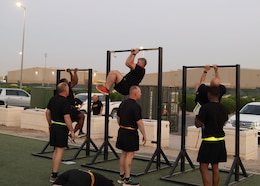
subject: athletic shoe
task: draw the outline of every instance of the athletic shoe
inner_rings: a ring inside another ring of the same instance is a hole
[[[52,177],[52,174],[49,179],[50,182],[53,183],[54,183],[57,177],[53,178],[55,177]]]
[[[120,177],[119,178],[117,181],[117,183],[122,184],[124,183],[124,178]]]
[[[105,95],[109,95],[109,91],[106,87],[102,86],[96,86],[96,88],[99,92],[104,94]]]
[[[85,133],[81,131],[80,133],[79,131],[78,137],[80,138],[86,136],[86,134]]]
[[[134,179],[130,177],[128,180],[124,179],[124,181],[123,186],[139,186],[139,182],[135,181]]]

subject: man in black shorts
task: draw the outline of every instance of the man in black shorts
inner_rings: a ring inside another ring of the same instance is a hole
[[[114,70],[109,72],[104,86],[97,86],[96,89],[100,92],[106,95],[109,95],[109,91],[111,87],[115,84],[114,89],[118,91],[120,93],[124,95],[128,95],[130,87],[134,85],[138,86],[139,84],[142,80],[145,74],[145,67],[147,63],[146,59],[144,58],[138,58],[138,59],[137,63],[134,63],[135,56],[139,53],[139,49],[132,49],[130,54],[126,61],[126,66],[130,68],[130,72],[124,76],[119,72],[120,71]]]
[[[219,87],[209,87],[208,92],[208,98],[210,102],[203,105],[202,106],[198,114],[195,119],[195,127],[202,127],[202,142],[199,151],[198,155],[197,160],[200,164],[200,170],[202,177],[203,185],[207,186],[214,185],[218,185],[220,176],[219,173],[218,162],[226,162],[227,158],[227,155],[224,138],[225,134],[223,127],[225,123],[228,119],[228,111],[219,101],[220,92]],[[210,184],[210,178],[208,170],[209,163],[212,166],[213,176],[212,180],[213,184]]]
[[[92,107],[93,115],[98,115],[102,116],[103,109],[103,105],[101,101],[100,101],[98,96],[97,95],[93,95],[92,100],[93,100]]]
[[[91,171],[89,171],[78,169],[71,169],[67,171],[58,176],[58,177],[55,181],[52,186],[114,186],[113,181],[108,179],[102,175]]]
[[[78,78],[77,73],[78,69],[76,68],[74,69],[74,73],[73,75],[70,69],[66,69],[66,70],[70,75],[71,79],[70,83],[66,78],[62,78],[59,82],[64,82],[68,84],[69,86],[69,94],[67,98],[70,102],[71,106],[71,118],[73,122],[77,122],[77,123],[74,128],[74,133],[76,133],[79,129],[78,137],[82,137],[86,135],[85,134],[83,131],[83,128],[85,116],[80,110],[75,107],[76,105],[74,95],[72,88],[76,86],[78,83]]]
[[[68,133],[70,130],[72,140],[74,140],[75,136],[70,115],[71,107],[69,101],[66,97],[68,96],[69,92],[69,88],[67,83],[63,82],[64,83],[59,83],[57,86],[57,92],[58,94],[52,97],[49,101],[46,111],[46,118],[49,125],[50,135],[50,145],[55,147],[55,149],[53,153],[52,162],[52,172],[50,178],[50,182],[54,182],[57,176],[59,168],[60,163],[64,152],[64,148],[67,147],[68,143]]]
[[[219,101],[220,101],[222,97],[226,92],[226,88],[224,85],[220,84],[220,80],[217,64],[213,65],[213,66],[215,73],[215,77],[211,79],[210,84],[209,86],[205,85],[206,76],[211,67],[208,65],[205,66],[204,69],[203,73],[200,79],[200,81],[196,87],[196,92],[195,103],[197,104],[194,110],[192,111],[196,114],[198,114],[200,106],[205,104],[209,102],[208,95],[207,96],[209,87],[214,86],[219,87],[220,93],[219,97]]]
[[[120,129],[119,127],[116,145],[117,148],[122,150],[122,153],[120,157],[120,167],[119,165],[120,172],[120,176],[117,182],[126,185],[139,185],[139,183],[130,178],[131,166],[135,151],[139,150],[139,141],[138,128],[143,136],[143,144],[147,143],[146,142],[146,134],[144,129],[144,125],[142,119],[141,111],[141,107],[137,104],[136,100],[140,99],[141,95],[141,89],[137,86],[131,86],[130,91],[129,98],[125,100],[120,104],[117,115],[117,119]]]

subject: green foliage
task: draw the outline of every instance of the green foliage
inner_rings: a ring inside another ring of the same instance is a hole
[[[236,105],[235,103],[236,103],[234,99],[229,97],[227,98],[223,98],[222,97],[221,102],[228,110],[229,114],[233,113],[234,111],[235,113]]]
[[[28,86],[21,88],[23,89],[29,93],[31,94],[31,87],[26,87]]]
[[[119,93],[115,91],[113,91],[110,93],[110,97],[111,101],[121,101],[123,98],[123,96]]]
[[[240,98],[240,109],[247,104],[247,103],[252,102],[252,98],[250,97],[243,97],[245,98]]]
[[[19,85],[17,84],[3,83],[2,84],[1,82],[0,87],[5,88],[19,88]],[[31,93],[31,87],[29,86],[24,86],[21,88],[29,93]]]
[[[195,103],[195,95],[193,94],[188,94],[186,97],[186,109],[188,112],[192,112],[196,104]]]

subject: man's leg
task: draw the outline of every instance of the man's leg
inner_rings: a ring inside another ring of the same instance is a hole
[[[74,129],[74,133],[75,133],[79,130],[80,130],[79,133],[83,133],[83,129],[85,116],[84,114],[80,112],[78,115],[78,120],[76,125]]]
[[[106,95],[109,95],[109,91],[111,87],[115,84],[119,83],[123,78],[123,76],[119,71],[115,70],[111,71],[108,74],[105,85],[103,86],[96,86],[96,89],[100,92]]]
[[[117,84],[118,83],[123,79],[123,75],[118,71],[117,70],[114,70],[110,71],[108,75],[106,81],[105,86],[109,91],[110,89],[113,85],[113,84]]]
[[[126,174],[125,173],[125,166],[126,154],[128,154],[124,151],[122,151],[122,153],[120,157],[119,163],[119,167],[120,175]]]
[[[55,147],[55,149],[53,153],[52,162],[52,169],[53,173],[58,173],[60,163],[62,159],[64,152],[64,148],[62,147]]]
[[[214,164],[211,164],[212,166],[213,178],[212,176],[213,186],[218,186],[220,177],[218,163]]]
[[[200,163],[200,170],[203,182],[203,185],[206,186],[210,186],[210,177],[208,169],[208,163]]]
[[[124,166],[125,166],[124,170],[125,168],[125,178],[130,178],[131,170],[132,161],[134,157],[135,152],[134,151],[132,152],[126,152],[125,161]]]

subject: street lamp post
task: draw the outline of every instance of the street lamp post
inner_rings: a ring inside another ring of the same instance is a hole
[[[22,41],[22,45],[21,60],[21,65],[20,74],[20,78],[19,87],[22,88],[22,83],[23,71],[23,67],[24,51],[24,43],[25,31],[26,15],[26,7],[25,7],[19,2],[18,2],[15,4],[19,7],[23,8],[24,10],[23,25],[23,30]]]

